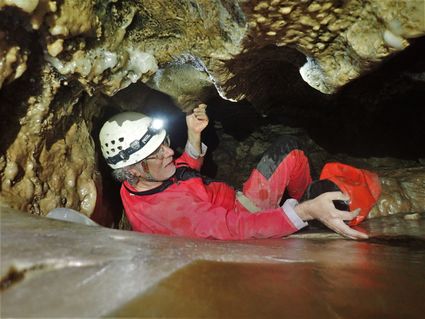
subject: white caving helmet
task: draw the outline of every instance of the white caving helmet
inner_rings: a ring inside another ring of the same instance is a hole
[[[153,119],[141,113],[133,112],[124,112],[114,116],[104,123],[100,131],[99,136],[103,156],[108,164],[113,170],[137,163],[147,157],[157,149],[162,143],[166,136],[166,132],[163,126],[162,120],[157,119]]]

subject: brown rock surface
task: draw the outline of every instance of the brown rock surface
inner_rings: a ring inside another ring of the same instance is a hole
[[[380,174],[383,192],[380,199],[377,204],[370,213],[370,217],[385,216],[401,212],[407,213],[410,212],[425,212],[425,167],[418,167],[414,168],[410,168],[386,171],[381,171]]]
[[[300,74],[309,85],[324,93],[333,93],[340,87],[361,75],[388,56],[399,50],[403,49],[409,45],[408,39],[425,34],[425,3],[421,1],[387,1],[373,0],[364,2],[356,0],[336,2],[328,1],[299,1],[257,0],[255,1],[242,1],[241,5],[246,16],[248,27],[247,36],[244,40],[242,54],[247,55],[252,54],[269,46],[285,47],[289,45],[307,56],[307,61],[300,70]],[[238,64],[238,58],[228,62],[230,69],[236,76],[242,73],[247,64]],[[275,58],[293,62],[292,54],[282,51],[279,57],[276,53]],[[236,89],[235,96],[241,93]]]
[[[2,175],[1,186],[1,201],[17,208],[36,214],[45,214],[52,208],[60,206],[73,207],[88,215],[93,213],[96,200],[96,189],[95,184],[98,180],[95,169],[95,162],[96,158],[93,142],[90,137],[91,123],[91,117],[98,112],[94,105],[84,101],[84,110],[79,98],[70,99],[71,95],[77,96],[82,89],[76,88],[61,88],[60,80],[47,65],[41,72],[41,83],[37,83],[29,92],[23,92],[19,97],[23,102],[23,109],[18,111],[27,112],[20,119],[14,140],[9,140],[9,146],[1,158]],[[9,115],[3,118],[3,124],[10,125],[14,118]]]

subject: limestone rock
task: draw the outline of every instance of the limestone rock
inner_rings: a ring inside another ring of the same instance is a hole
[[[425,167],[417,168],[410,168],[388,171],[384,171],[380,172],[382,186],[383,188],[383,192],[380,199],[377,204],[370,213],[370,217],[384,216],[402,212],[406,213],[411,212],[425,212]]]
[[[2,54],[0,57],[0,89],[4,82],[5,83],[10,82],[20,77],[24,73],[27,68],[26,62],[28,57],[28,53],[24,51],[23,53],[21,49],[18,45],[13,45],[12,43],[8,43],[6,39],[6,32],[0,31],[0,50]]]
[[[249,35],[244,42],[243,49],[244,54],[250,51],[260,50],[268,45],[274,45],[280,47],[291,45],[306,55],[307,61],[300,70],[300,74],[306,82],[316,89],[324,93],[333,93],[340,87],[356,78],[370,69],[380,61],[394,53],[405,48],[409,45],[409,39],[425,34],[425,1],[383,1],[377,0],[363,1],[353,0],[340,2],[324,1],[272,1],[258,0],[256,1],[242,1],[241,5],[246,15]],[[241,70],[232,68],[232,72],[237,75]],[[242,64],[237,68],[243,68]]]
[[[0,9],[5,10],[16,6],[29,14],[28,23],[35,30],[40,30],[46,58],[63,75],[76,75],[91,90],[101,82],[100,89],[110,95],[141,78],[145,82],[156,72],[158,63],[162,65],[178,60],[180,56],[191,55],[200,60],[207,66],[206,70],[211,77],[211,84],[221,91],[224,85],[223,95],[227,96],[226,91],[232,89],[227,82],[239,71],[232,68],[231,61],[240,59],[239,55],[262,49],[270,45],[281,47],[291,45],[307,56],[307,62],[300,71],[304,79],[313,87],[325,93],[331,93],[360,75],[388,56],[409,46],[408,40],[425,34],[424,5],[423,0],[386,2],[375,0],[364,2],[353,0],[337,3],[322,1],[263,0],[234,2],[230,1],[193,2],[185,1],[178,4],[172,1],[145,4],[136,2],[92,1],[68,0],[61,2],[45,1],[30,1],[26,6],[17,1],[3,1]],[[228,98],[242,98],[246,92],[241,91],[230,94]]]
[[[1,157],[2,176],[1,193],[1,201],[23,210],[29,211],[35,214],[44,214],[56,207],[63,206],[75,208],[88,215],[93,213],[96,200],[96,189],[95,185],[100,179],[96,177],[95,166],[96,157],[93,143],[90,137],[91,115],[83,115],[98,112],[95,108],[90,111],[89,103],[85,103],[86,108],[83,112],[79,98],[70,99],[71,95],[77,96],[81,92],[81,88],[61,88],[60,80],[47,65],[42,72],[42,82],[34,85],[33,89],[20,96],[23,100],[24,107],[28,107],[26,114],[22,116],[15,137],[11,136],[9,147]],[[10,126],[15,119],[4,109],[3,124]],[[66,94],[68,98],[60,100],[54,100],[57,94]]]

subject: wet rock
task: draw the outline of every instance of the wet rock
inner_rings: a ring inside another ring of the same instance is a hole
[[[247,55],[270,45],[275,45],[279,47],[292,46],[307,56],[306,62],[299,71],[303,79],[311,86],[324,93],[333,93],[340,87],[354,79],[371,68],[376,61],[382,61],[385,57],[405,48],[409,45],[408,39],[415,37],[425,32],[425,27],[422,2],[405,1],[395,2],[369,1],[365,3],[354,0],[341,3],[334,2],[268,1],[242,1],[242,7],[246,15],[249,36],[245,40],[243,54]],[[233,74],[243,73],[244,66],[236,60],[231,62]],[[285,50],[280,52],[284,55],[279,57],[296,64],[293,58],[294,54],[285,54]]]
[[[324,230],[299,234],[283,239],[236,242],[191,239],[142,234],[63,222],[11,210],[1,206],[1,266],[0,271],[1,317],[94,317],[122,315],[128,317],[151,316],[195,316],[218,317],[280,315],[328,318],[336,313],[342,317],[366,317],[371,313],[380,317],[407,315],[411,318],[421,318],[425,309],[421,301],[425,264],[425,220],[423,214],[418,220],[410,221],[394,216],[365,221],[362,226],[372,237],[367,241],[344,240]],[[347,307],[347,301],[355,298],[356,307]]]
[[[170,61],[171,56],[175,57],[188,53],[202,58],[218,82],[223,85],[232,75],[221,61],[231,60],[241,52],[272,45],[280,47],[291,45],[310,58],[301,70],[301,75],[310,85],[323,92],[329,93],[358,76],[385,57],[408,46],[408,40],[424,34],[423,4],[419,1],[382,2],[373,0],[363,3],[353,0],[341,4],[329,2],[265,1],[261,0],[236,2],[231,1],[195,2],[184,1],[178,5],[171,1],[159,4],[153,3],[145,4],[127,1],[118,4],[113,1],[91,2],[76,0],[58,2],[45,0],[24,5],[20,2],[5,2],[0,8],[5,11],[18,8],[27,13],[25,22],[34,30],[41,30],[45,48],[48,53],[46,57],[62,75],[74,74],[79,76],[81,81],[90,86],[102,80],[106,92],[112,94],[127,84],[126,76],[133,82],[149,72],[155,73],[157,61],[162,64]],[[101,74],[108,69],[112,70],[111,76]],[[94,39],[100,42],[91,49]],[[191,41],[196,43],[195,49],[190,46]],[[240,91],[239,96],[247,93]],[[136,66],[136,60],[142,65]]]
[[[1,110],[4,115],[2,123],[8,126],[14,126],[18,129],[15,136],[8,136],[13,130],[7,135],[3,137],[3,151],[1,156],[5,173],[2,178],[1,192],[0,197],[2,201],[22,210],[30,211],[34,214],[45,214],[50,210],[59,206],[73,207],[88,215],[93,213],[96,200],[96,184],[99,180],[95,171],[95,163],[96,157],[93,143],[90,136],[92,116],[98,112],[93,103],[91,110],[86,100],[84,112],[80,98],[70,99],[80,93],[81,89],[77,87],[62,88],[60,78],[47,66],[42,71],[42,80],[20,96],[25,102],[18,111],[24,113],[17,124],[12,112],[5,109]],[[62,95],[63,99],[57,98]]]
[[[370,213],[370,217],[383,216],[389,215],[401,212],[407,213],[410,212],[425,212],[425,167],[419,167],[417,168],[396,169],[389,171],[382,171],[380,174],[383,188],[383,192],[381,197],[377,204]]]

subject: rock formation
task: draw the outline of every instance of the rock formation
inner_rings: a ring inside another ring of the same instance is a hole
[[[1,201],[15,208],[37,214],[46,214],[51,208],[59,206],[71,207],[91,216],[100,207],[110,207],[102,197],[104,182],[100,176],[95,134],[99,119],[105,114],[109,101],[105,96],[111,96],[137,82],[168,94],[182,110],[188,111],[200,100],[205,101],[217,92],[223,98],[236,101],[246,98],[258,109],[267,112],[276,90],[303,92],[301,78],[316,90],[329,94],[378,66],[382,61],[409,46],[412,40],[425,34],[425,4],[423,0],[382,1],[378,0],[304,1],[287,0],[251,1],[222,0],[142,1],[67,0],[61,1],[39,0],[24,1],[0,0],[0,118],[1,128],[0,147]],[[280,75],[278,83],[270,71],[277,68]]]

